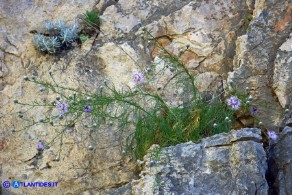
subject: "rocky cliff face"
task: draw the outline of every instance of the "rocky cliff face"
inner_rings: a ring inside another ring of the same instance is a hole
[[[288,61],[289,56],[284,57],[285,53],[288,55],[291,48],[289,45],[289,39],[291,31],[291,5],[283,3],[282,1],[255,1],[255,9],[253,13],[253,18],[248,28],[248,32],[244,35],[237,38],[237,49],[235,57],[234,55],[233,71],[229,73],[228,81],[240,86],[249,86],[254,92],[254,96],[270,106],[266,107],[263,107],[261,112],[265,113],[269,112],[269,116],[266,115],[264,120],[272,126],[273,124],[268,121],[273,121],[276,123],[281,122],[279,118],[279,109],[288,107],[291,100],[291,90],[289,84],[289,73],[291,65]],[[281,71],[279,71],[279,67],[281,67]],[[274,112],[272,112],[268,110],[273,110]]]
[[[142,30],[141,26],[150,30],[156,38],[162,42],[166,48],[176,54],[188,44],[191,48],[182,58],[197,80],[196,85],[201,92],[221,92],[231,86],[243,91],[247,86],[251,89],[262,120],[267,127],[291,125],[291,111],[283,114],[283,108],[292,108],[291,101],[292,96],[291,89],[292,66],[291,53],[292,1],[249,0],[243,1],[222,0],[206,1],[182,0],[153,0],[149,1],[133,0],[45,1],[47,2],[24,0],[19,2],[3,0],[0,6],[0,177],[1,181],[16,179],[22,181],[58,181],[61,187],[54,189],[14,189],[3,192],[19,194],[43,193],[52,194],[130,194],[153,193],[150,189],[155,188],[155,177],[162,183],[156,192],[163,194],[170,192],[178,194],[191,192],[195,188],[201,193],[223,194],[228,191],[236,193],[242,190],[243,194],[267,194],[268,187],[264,175],[267,168],[265,161],[266,155],[260,143],[261,139],[258,130],[245,130],[241,132],[217,136],[203,140],[200,144],[189,143],[163,149],[161,156],[162,160],[156,168],[144,167],[144,176],[137,175],[137,163],[121,154],[120,141],[122,137],[109,128],[101,129],[96,148],[93,153],[87,150],[88,135],[80,126],[76,133],[67,136],[63,146],[66,155],[58,162],[54,161],[56,146],[39,156],[35,146],[42,137],[51,137],[49,126],[35,127],[24,133],[12,134],[11,129],[19,127],[21,123],[16,115],[20,108],[12,103],[14,98],[30,101],[36,98],[52,99],[54,94],[39,92],[38,88],[25,84],[22,78],[26,75],[33,75],[44,80],[50,80],[47,72],[51,71],[61,84],[87,91],[96,90],[105,78],[111,80],[118,88],[124,84],[131,85],[131,78],[134,71],[141,68],[146,69],[154,60],[159,60],[156,48],[141,39]],[[40,29],[45,21],[61,19],[71,22],[78,21],[80,14],[92,9],[100,10],[102,20],[101,33],[89,39],[80,47],[76,47],[67,53],[57,56],[41,55],[31,44],[33,32]],[[289,156],[286,152],[292,150],[289,144],[289,126],[283,132],[283,136],[268,155],[273,154],[276,162],[271,165],[276,171],[272,171],[269,185],[282,194],[289,194],[291,175]],[[180,101],[173,98],[176,96],[170,86],[165,95],[171,100]],[[170,75],[163,75],[158,82],[157,88],[164,85]],[[36,110],[35,115],[41,114],[43,110]],[[200,186],[207,181],[209,186]],[[169,158],[164,152],[173,154]],[[178,185],[184,186],[175,190]],[[213,178],[213,183],[208,181]]]

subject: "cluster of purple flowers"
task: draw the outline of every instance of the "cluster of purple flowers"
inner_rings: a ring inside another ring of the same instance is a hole
[[[226,100],[228,106],[230,106],[232,110],[238,110],[240,107],[241,105],[241,101],[235,96],[233,96],[229,98]]]
[[[136,85],[139,85],[144,83],[144,77],[142,72],[135,72],[132,77],[133,80]]]
[[[68,111],[68,104],[65,103],[67,102],[58,102],[56,105],[56,107],[59,113],[59,116],[63,117],[65,113],[69,112]]]
[[[232,96],[226,100],[227,105],[231,107],[232,110],[238,110],[240,108],[241,104],[241,100],[239,99],[235,96]],[[250,111],[252,115],[256,115],[258,114],[258,110],[257,107],[253,106]]]
[[[68,104],[65,102],[58,102],[56,105],[56,107],[59,113],[59,116],[64,116],[64,114],[68,112]],[[92,110],[92,109],[89,105],[85,105],[84,108],[84,112],[91,112]]]

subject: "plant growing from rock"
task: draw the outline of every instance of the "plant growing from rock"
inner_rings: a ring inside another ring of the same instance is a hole
[[[86,41],[86,39],[87,41],[89,37],[87,36],[89,35],[81,34],[80,34],[79,38],[82,43]]]
[[[85,11],[87,12],[83,14],[84,16],[84,20],[87,24],[96,28],[98,28],[100,24],[100,18],[98,12],[97,12],[93,10],[94,11]]]
[[[195,78],[180,59],[180,56],[189,49],[189,45],[178,55],[171,53],[157,40],[146,29],[144,32],[144,38],[149,40],[160,49],[160,56],[161,61],[153,65],[154,68],[163,62],[163,67],[158,71],[152,71],[151,68],[146,70],[141,70],[133,73],[133,81],[135,84],[135,88],[128,87],[121,90],[116,89],[110,82],[105,81],[102,87],[96,92],[84,92],[76,89],[63,86],[57,83],[50,71],[52,82],[43,81],[33,78],[25,77],[24,80],[41,86],[45,89],[56,94],[55,98],[44,102],[35,101],[32,103],[26,103],[16,100],[14,102],[22,106],[22,109],[43,107],[47,109],[43,116],[29,117],[27,115],[28,109],[19,113],[19,117],[24,120],[25,124],[23,128],[13,131],[23,131],[37,125],[48,125],[54,129],[55,136],[50,140],[45,140],[44,136],[38,140],[44,140],[44,149],[50,147],[59,140],[59,149],[56,156],[56,160],[60,159],[64,137],[78,126],[89,132],[88,147],[89,150],[94,150],[96,144],[93,137],[98,137],[99,133],[99,128],[103,128],[107,126],[115,127],[122,135],[126,136],[126,142],[121,144],[121,152],[131,154],[140,160],[152,144],[158,144],[163,147],[189,141],[196,141],[200,138],[223,132],[229,131],[235,121],[235,113],[244,106],[250,106],[245,103],[246,99],[234,95],[226,100],[220,98],[220,94],[214,94],[211,99],[205,99],[197,90],[195,86]],[[166,71],[171,71],[176,79],[175,86],[182,88],[186,94],[183,103],[175,106],[170,105],[168,101],[156,91],[152,90],[155,85],[155,79]],[[66,27],[61,22],[46,25],[47,30],[53,33],[60,33],[57,39],[61,44],[71,44],[76,35],[76,26]],[[45,39],[41,34],[39,40]],[[47,49],[42,49],[47,52],[52,51]],[[39,41],[34,44],[38,45]]]
[[[94,10],[90,11],[87,11],[80,17],[81,21],[82,22],[84,27],[82,31],[82,33],[86,35],[91,36],[95,34],[96,34],[96,37],[100,31],[100,28],[101,20],[98,12]]]
[[[39,51],[52,54],[56,52],[61,46],[61,44],[58,38],[59,37],[52,36],[54,37],[47,37],[41,34],[37,34],[33,39],[32,42]]]
[[[66,46],[67,46],[71,44],[76,40],[78,36],[77,29],[77,24],[75,24],[71,26],[70,27],[61,29],[60,32],[60,39],[62,44],[66,44]]]
[[[58,20],[54,22],[47,22],[44,24],[44,28],[42,33],[37,33],[33,39],[32,40],[33,45],[37,48],[36,49],[42,52],[50,54],[55,54],[60,51],[71,47],[73,42],[77,41],[78,35],[78,25],[76,24],[70,25],[66,25],[64,21],[60,20]]]

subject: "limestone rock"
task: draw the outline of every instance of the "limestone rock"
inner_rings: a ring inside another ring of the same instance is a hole
[[[83,47],[76,47],[72,50],[58,56],[43,55],[35,50],[31,43],[34,34],[29,32],[41,29],[45,21],[61,19],[73,23],[77,16],[93,8],[99,2],[94,0],[86,2],[82,1],[66,2],[57,0],[52,2],[43,2],[23,1],[18,3],[5,1],[0,3],[0,130],[0,176],[1,182],[7,180],[11,181],[15,180],[32,182],[39,181],[50,181],[59,182],[59,188],[35,189],[22,188],[18,190],[17,194],[78,194],[89,189],[113,190],[131,181],[135,176],[135,164],[127,157],[123,156],[117,140],[121,140],[114,130],[103,127],[99,133],[96,142],[89,140],[89,131],[81,125],[75,127],[72,132],[67,132],[63,143],[60,161],[54,161],[60,147],[56,144],[39,154],[37,150],[37,140],[51,140],[54,135],[54,129],[46,125],[33,127],[19,133],[12,134],[12,128],[20,129],[24,123],[17,116],[17,112],[23,108],[13,103],[13,99],[29,103],[35,100],[44,101],[50,101],[55,100],[56,94],[46,91],[40,93],[39,86],[28,83],[23,80],[23,76],[35,76],[42,81],[51,81],[48,71],[51,71],[54,77],[60,85],[77,89],[95,92],[107,75],[101,73],[105,65],[111,58],[109,50],[103,57],[99,54],[106,50],[108,44],[99,50],[92,46],[96,40],[89,39]],[[36,108],[30,117],[38,119],[42,116],[45,110]],[[117,51],[116,55],[117,59],[122,51],[117,47],[112,47]],[[94,151],[89,151],[87,148],[90,143],[94,146]],[[125,44],[124,49],[129,52],[130,46]],[[0,193],[7,193],[1,186]]]
[[[132,186],[133,194],[194,194],[192,195],[206,194],[268,194],[268,185],[265,178],[265,174],[267,169],[266,158],[266,154],[261,143],[260,129],[243,129],[239,131],[232,131],[228,134],[220,134],[207,138],[196,144],[191,142],[180,144],[174,146],[163,148],[156,153],[153,146],[148,155],[144,157],[145,164],[143,169],[140,174],[140,179],[132,182]],[[151,166],[150,161],[157,160],[157,166]]]
[[[182,55],[182,60],[191,68],[195,68],[200,72],[214,72],[225,75],[226,71],[230,70],[232,62],[232,58],[235,45],[236,36],[244,33],[244,27],[248,24],[244,19],[248,14],[248,9],[246,3],[242,1],[237,1],[235,2],[218,0],[218,1],[212,3],[203,1],[201,2],[191,2],[187,4],[179,10],[167,15],[156,21],[146,26],[149,31],[168,49],[173,53],[178,54],[180,50],[184,50],[187,44],[190,46],[189,51]],[[210,12],[206,10],[216,10],[216,12]],[[158,55],[154,51],[153,55]]]
[[[195,84],[197,88],[200,92],[212,91],[216,91],[217,88],[218,90],[218,86],[216,86],[217,83],[220,78],[220,77],[217,73],[211,72],[204,72],[206,73],[199,74],[196,78]]]
[[[292,157],[292,128],[287,126],[283,130],[278,136],[278,140],[274,141],[272,141],[269,154],[269,163],[270,169],[268,173],[268,177],[270,181],[270,185],[272,186],[271,190],[271,194],[287,195],[291,193],[292,185],[291,179],[292,177],[292,163],[291,165]]]
[[[291,58],[292,50],[292,37],[290,37],[287,41],[282,44],[277,53],[277,55],[275,61],[274,70],[273,83],[273,87],[276,94],[279,102],[283,108],[287,107],[292,100],[292,87],[291,83],[292,77],[292,56]],[[292,34],[289,35],[292,36]]]
[[[135,60],[136,61],[138,57],[135,55],[137,55],[131,46],[129,46],[126,42],[122,45],[118,45],[113,43],[106,43],[100,48],[98,53],[99,59],[103,62],[104,66],[104,73],[116,87],[122,87],[123,85],[127,85],[133,87],[134,87],[134,84],[132,80],[132,76],[134,72],[139,70],[139,66],[135,64]]]
[[[288,61],[289,57],[288,55],[289,51],[284,51],[286,39],[289,36],[292,25],[291,20],[291,15],[292,9],[290,2],[274,1],[256,1],[253,19],[249,26],[249,31],[245,35],[238,37],[237,41],[236,52],[233,65],[233,71],[228,73],[228,84],[242,91],[248,86],[251,90],[251,93],[258,105],[270,105],[268,106],[260,106],[259,110],[260,120],[262,120],[266,126],[274,126],[280,123],[281,115],[281,108],[273,94],[271,88],[274,84],[275,92],[282,106],[286,105],[291,95],[288,90],[287,79],[291,77],[289,70],[291,65]],[[279,74],[279,70],[280,66],[283,70],[283,73]],[[272,80],[273,76],[275,80],[273,84]]]

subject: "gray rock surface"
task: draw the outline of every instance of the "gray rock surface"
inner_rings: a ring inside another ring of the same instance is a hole
[[[288,107],[289,103],[292,99],[292,87],[291,83],[292,77],[292,38],[292,34],[290,34],[290,38],[282,44],[277,53],[277,55],[275,61],[274,69],[273,86],[279,102],[282,107],[284,108]]]
[[[269,177],[271,184],[271,194],[288,195],[290,195],[292,191],[291,192],[292,186],[292,162],[292,127],[291,127],[286,126],[283,130],[279,135],[278,140],[271,143],[270,151],[269,156],[269,166],[270,168],[269,173]]]
[[[156,146],[153,146],[149,153],[144,157],[144,167],[140,175],[140,179],[132,182],[133,193],[138,195],[145,194],[170,194],[177,195],[182,194],[195,195],[208,194],[213,195],[244,194],[248,195],[255,194],[259,194],[263,195],[268,194],[268,185],[265,178],[265,174],[267,169],[266,159],[266,155],[261,142],[261,131],[258,129],[243,129],[239,131],[232,131],[228,134],[220,134],[204,139],[198,143],[194,143],[190,142],[157,150]],[[151,166],[150,163],[153,160],[157,161],[157,166]]]

